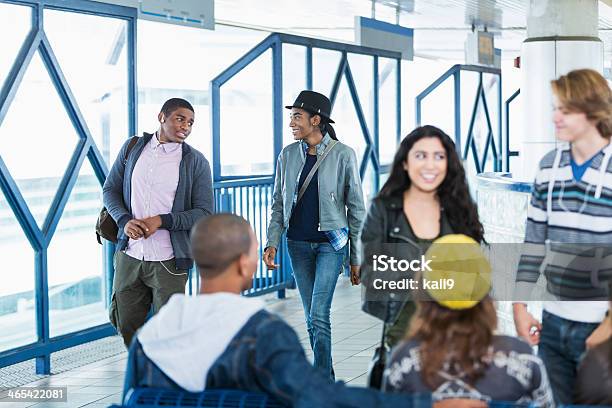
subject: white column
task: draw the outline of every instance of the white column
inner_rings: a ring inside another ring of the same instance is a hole
[[[523,43],[521,55],[521,102],[523,110],[523,141],[519,158],[513,162],[512,172],[517,179],[531,182],[535,176],[538,164],[542,156],[555,147],[556,143],[552,121],[552,95],[550,81],[572,70],[582,68],[590,68],[603,72],[603,43],[598,37],[598,0],[530,0],[527,22],[527,38]]]

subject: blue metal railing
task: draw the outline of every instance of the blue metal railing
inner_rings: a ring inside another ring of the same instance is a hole
[[[510,150],[510,106],[513,101],[520,95],[520,89],[517,89],[505,102],[505,125],[506,157],[505,164],[506,162],[506,167],[505,171],[510,173],[510,157],[519,157],[519,152]]]
[[[448,78],[453,77],[454,97],[454,133],[456,149],[462,159],[466,161],[471,154],[477,173],[484,171],[490,151],[492,155],[494,171],[502,171],[502,149],[501,92],[501,69],[469,65],[454,65],[430,85],[416,97],[416,120],[417,126],[421,126],[422,110],[422,103],[425,98],[445,82]],[[467,133],[467,138],[462,152],[461,112],[461,75],[462,71],[478,72],[478,85]],[[497,85],[498,91],[497,106],[500,113],[495,128],[491,121],[486,94],[483,85],[483,74],[492,74],[498,77]],[[486,121],[488,133],[482,153],[478,152],[474,135],[474,127],[481,104]],[[495,138],[494,127],[497,131],[497,142]]]
[[[253,287],[243,294],[249,296],[258,295],[278,290],[280,298],[284,297],[284,289],[295,287],[290,267],[286,253],[286,246],[284,239],[278,251],[279,258],[277,262],[282,266],[275,270],[268,270],[262,260],[264,246],[267,240],[266,231],[271,211],[273,188],[274,180],[270,178],[263,178],[259,179],[249,179],[215,183],[214,187],[215,207],[217,211],[234,213],[243,216],[253,226],[259,244],[258,249],[259,261],[257,271],[253,279]]]
[[[263,262],[263,252],[266,241],[266,231],[271,210],[274,179],[267,178],[236,180],[213,183],[215,211],[233,213],[243,217],[253,226],[258,242],[258,267],[253,279],[252,288],[242,293],[246,296],[256,296],[277,291],[279,298],[285,298],[285,289],[294,289],[295,285],[292,275],[292,271],[286,250],[286,240],[282,239],[280,247],[277,252],[277,263],[282,266],[274,270],[268,270]],[[190,272],[188,285],[189,294],[197,294],[201,281],[195,266]]]

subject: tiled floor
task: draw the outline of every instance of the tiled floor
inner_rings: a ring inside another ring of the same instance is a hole
[[[333,345],[332,352],[336,377],[353,385],[365,385],[368,364],[380,339],[381,322],[360,311],[360,291],[358,287],[351,287],[347,278],[343,277],[338,282],[332,306],[332,337]],[[25,385],[29,387],[40,386],[67,386],[68,401],[55,403],[44,402],[36,403],[26,403],[0,402],[0,408],[45,407],[71,407],[106,408],[111,404],[120,402],[126,357],[125,353],[49,377]],[[287,291],[287,299],[278,300],[270,296],[266,298],[267,309],[281,315],[297,332],[308,357],[312,357],[305,325],[302,305],[296,290]]]

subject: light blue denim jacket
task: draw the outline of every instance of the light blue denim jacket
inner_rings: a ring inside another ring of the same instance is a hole
[[[337,143],[319,167],[318,172],[319,210],[319,231],[330,231],[348,227],[350,244],[350,265],[360,265],[360,257],[359,238],[361,229],[365,216],[365,208],[357,158],[353,149],[342,143]],[[283,148],[277,160],[271,218],[268,226],[266,247],[278,248],[282,233],[288,228],[293,208],[293,199],[297,185],[296,181],[305,163],[306,158],[300,142],[295,142]],[[318,156],[322,155],[328,143],[333,139],[327,133],[322,140],[316,147],[316,152]]]

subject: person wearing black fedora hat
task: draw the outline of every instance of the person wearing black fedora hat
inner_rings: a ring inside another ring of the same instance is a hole
[[[276,269],[275,258],[282,234],[286,230],[288,251],[296,282],[302,299],[310,342],[314,355],[314,364],[333,380],[334,376],[332,367],[330,309],[336,283],[348,252],[351,269],[351,280],[354,285],[358,282],[360,260],[359,235],[365,214],[365,209],[357,159],[353,149],[339,141],[331,124],[331,102],[327,97],[317,92],[305,90],[300,93],[293,104],[285,107],[291,110],[289,124],[296,142],[284,147],[277,160],[271,217],[267,232],[267,242],[263,259],[269,269]]]

